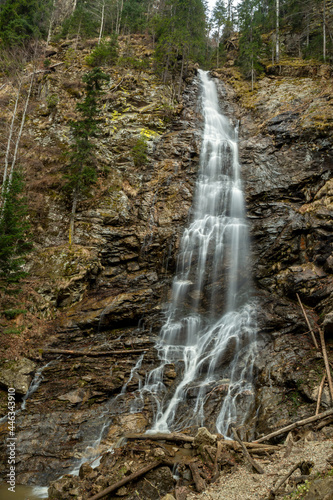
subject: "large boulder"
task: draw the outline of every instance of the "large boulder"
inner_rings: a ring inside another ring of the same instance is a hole
[[[32,380],[32,375],[36,367],[36,363],[26,358],[22,358],[16,361],[5,361],[0,364],[0,384],[6,388],[14,388],[16,393],[19,395],[24,395],[28,392],[29,386]]]

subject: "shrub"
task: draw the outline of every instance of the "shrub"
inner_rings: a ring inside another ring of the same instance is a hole
[[[147,152],[148,147],[146,138],[142,135],[137,139],[136,143],[132,149],[131,153],[134,161],[135,166],[139,167],[140,166],[144,166],[147,162],[148,161]]]
[[[14,319],[21,314],[23,314],[27,311],[23,309],[8,309],[3,311],[3,315],[9,320]]]
[[[109,41],[103,40],[95,48],[91,53],[91,54],[86,57],[86,62],[90,67],[95,67],[108,64],[108,65],[112,65],[117,61],[118,53],[118,49],[117,38],[116,36],[112,36]]]

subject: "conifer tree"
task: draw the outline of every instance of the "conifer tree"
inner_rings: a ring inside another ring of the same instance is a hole
[[[257,29],[256,19],[258,12],[258,4],[257,0],[244,0],[238,9],[238,19],[241,35],[239,41],[239,57],[238,62],[242,69],[246,77],[251,77],[252,91],[256,73],[260,68],[259,55],[261,43],[261,38],[259,30]]]
[[[0,220],[0,288],[7,289],[21,280],[27,274],[22,268],[24,262],[24,257],[32,248],[31,240],[29,242],[29,223],[27,219],[27,204],[23,192],[24,187],[23,176],[19,171],[14,171],[11,182],[5,191],[6,193],[3,203],[2,216]]]
[[[38,39],[47,36],[52,9],[52,0],[43,0],[43,3],[36,0],[13,0],[4,2],[0,7],[0,23],[1,43],[5,46],[13,46],[22,44],[33,38]]]
[[[63,190],[71,196],[72,202],[72,208],[70,220],[69,243],[71,245],[74,234],[74,221],[78,202],[81,196],[87,195],[92,184],[96,182],[97,178],[96,163],[94,153],[95,147],[92,139],[98,135],[99,127],[98,113],[99,109],[99,98],[102,93],[102,83],[109,80],[109,76],[104,73],[97,67],[85,75],[83,79],[86,85],[86,94],[84,100],[77,104],[77,111],[81,114],[81,119],[71,122],[71,128],[73,136],[73,146],[69,156],[69,165],[66,170],[65,175],[66,182]]]
[[[226,8],[223,0],[218,0],[214,7],[212,15],[213,19],[217,32],[217,49],[216,62],[217,68],[219,65],[219,47],[220,43],[222,26],[226,24],[227,20],[227,8]]]

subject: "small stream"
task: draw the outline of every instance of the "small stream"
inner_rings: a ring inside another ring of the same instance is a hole
[[[48,496],[47,492],[49,488],[45,487],[37,487],[21,485],[15,485],[15,492],[7,490],[10,485],[0,484],[0,500],[38,500],[42,498],[47,498]]]

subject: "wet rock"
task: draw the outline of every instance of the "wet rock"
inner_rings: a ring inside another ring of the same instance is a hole
[[[201,428],[200,427],[194,439],[193,445],[194,447],[198,447],[204,445],[211,445],[215,444],[217,437],[217,436],[212,434],[204,427]]]
[[[161,496],[167,494],[174,488],[175,480],[169,467],[161,467],[151,471],[145,476],[147,480],[143,480],[138,483],[136,488],[140,495],[141,492],[142,497],[148,500],[149,499],[153,500],[157,498],[157,495]]]
[[[88,463],[85,463],[81,465],[79,472],[79,476],[81,479],[85,478],[85,477],[90,475],[94,470]]]
[[[310,487],[308,493],[304,496],[304,500],[333,500],[333,477],[328,477],[324,479],[319,479],[313,482]]]
[[[48,498],[51,500],[62,500],[65,498],[77,498],[79,494],[80,490],[79,486],[80,484],[80,478],[67,475],[60,479],[50,484],[48,492]]]
[[[324,333],[331,337],[333,337],[333,312],[330,312],[325,316],[323,324]]]
[[[137,413],[138,414],[133,414],[121,416],[120,418],[120,422],[121,428],[122,428],[124,433],[129,432],[127,433],[134,432],[143,432],[147,426],[148,422],[144,415]]]
[[[185,486],[178,486],[175,488],[176,500],[186,500],[187,496],[192,493],[190,489]]]
[[[32,375],[36,367],[36,363],[26,358],[22,358],[16,361],[9,361],[0,363],[0,384],[6,388],[14,388],[16,393],[19,395],[25,395],[27,392],[30,384],[32,380]]]
[[[116,496],[123,497],[127,495],[128,493],[128,491],[126,487],[123,487],[119,488],[116,492]]]
[[[77,389],[75,390],[70,392],[66,394],[59,396],[58,395],[58,399],[64,401],[68,401],[72,404],[76,404],[82,402],[86,396],[86,391],[82,389]]]

